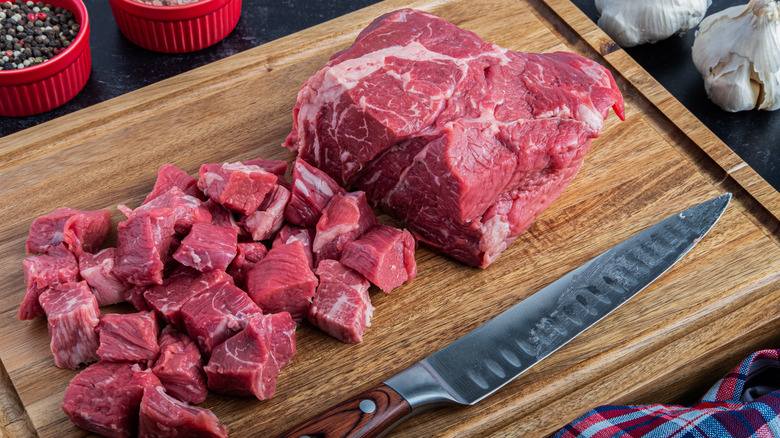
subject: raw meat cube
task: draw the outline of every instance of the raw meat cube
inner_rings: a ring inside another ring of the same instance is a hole
[[[62,242],[76,256],[80,255],[82,251],[91,252],[98,251],[110,232],[111,224],[110,210],[85,211],[62,207],[46,215],[40,216],[32,222],[26,244],[26,252],[31,254],[48,252],[49,248],[56,246]]]
[[[317,286],[317,278],[308,266],[308,261],[303,244],[297,240],[290,243],[275,247],[246,274],[246,288],[250,297],[267,313],[289,312],[295,321],[301,321],[306,315]]]
[[[268,251],[265,244],[258,242],[237,243],[237,254],[227,269],[227,273],[233,277],[235,284],[239,287],[243,288],[245,284],[246,273],[259,261],[264,258]]]
[[[266,171],[256,165],[245,165],[239,162],[234,163],[214,164],[203,164],[199,171],[198,187],[209,197],[230,210],[245,214],[250,214],[258,208],[267,194],[272,188],[278,179],[276,175]]]
[[[61,284],[79,281],[78,263],[74,255],[66,249],[65,244],[60,244],[49,249],[48,254],[37,255],[28,257],[23,261],[23,266],[26,288],[26,293],[18,312],[18,320],[28,320],[44,315],[44,311],[39,302],[39,296],[47,289]]]
[[[288,312],[279,312],[281,313],[268,314],[261,317],[253,317],[248,324],[252,326],[251,329],[260,335],[265,336],[273,356],[280,370],[290,362],[296,353],[296,339],[295,334],[297,326]]]
[[[202,204],[209,210],[212,217],[211,225],[224,226],[230,226],[240,228],[234,216],[233,212],[227,209],[212,199],[209,199]]]
[[[201,294],[190,299],[181,309],[181,318],[187,332],[198,344],[203,353],[209,355],[215,347],[243,329],[251,317],[262,314],[261,308],[251,300],[244,291],[229,283],[222,283],[207,290]]]
[[[164,320],[178,329],[183,330],[184,326],[181,319],[181,307],[192,298],[199,295],[215,285],[232,282],[232,278],[223,271],[215,271],[203,273],[188,267],[179,267],[169,277],[164,280],[162,285],[156,285],[151,287],[144,292],[144,300],[150,310],[154,310]]]
[[[131,285],[125,292],[124,297],[126,302],[132,304],[135,309],[139,311],[147,311],[151,310],[144,297],[145,292],[152,286],[147,286]]]
[[[313,260],[313,254],[312,247],[316,229],[300,227],[295,225],[285,224],[275,237],[272,246],[275,247],[296,241],[300,241],[304,246],[310,268],[314,269]]]
[[[106,437],[127,437],[136,436],[138,429],[139,407],[146,387],[154,387],[162,385],[150,370],[143,370],[139,365],[126,362],[114,362],[100,361],[91,365],[73,378],[65,392],[62,408],[69,419],[79,427]]]
[[[204,272],[219,270],[225,271],[236,255],[237,231],[234,227],[215,226],[208,223],[195,223],[190,231],[173,254],[173,258],[182,264]]]
[[[100,316],[97,300],[90,290],[86,282],[82,281],[78,283],[67,283],[56,286],[40,294],[40,302],[46,313],[49,333],[51,337],[50,347],[54,357],[54,364],[60,368],[77,369],[80,363],[90,363],[98,360],[97,350],[99,343],[96,329]]]
[[[329,259],[338,260],[341,256],[342,250],[347,243],[357,238],[370,228],[378,224],[377,219],[367,202],[364,192],[358,191],[344,195],[335,194],[324,209],[316,227],[316,232],[312,247],[314,254],[316,267],[322,260]]]
[[[95,254],[87,252],[82,253],[79,257],[79,269],[81,278],[87,282],[97,299],[99,306],[105,306],[125,301],[125,296],[128,286],[116,277],[112,272],[115,264],[116,248],[107,248]]]
[[[97,353],[101,359],[109,361],[126,361],[135,362],[155,360],[159,353],[159,346],[157,341],[159,326],[154,312],[139,312],[130,314],[106,314],[101,317],[97,330],[99,335],[100,343]]]
[[[356,343],[362,341],[364,332],[370,321],[374,308],[371,303],[368,291],[370,284],[362,275],[334,260],[324,260],[317,266],[317,274],[319,278],[319,284],[307,317],[308,321],[333,337],[345,343]]]
[[[288,362],[295,350],[295,340],[294,323],[288,314],[283,313],[276,315],[264,315],[253,318],[244,330],[216,347],[205,369],[209,389],[220,393],[232,395],[253,395],[262,400],[270,398],[274,395],[278,376],[282,366]],[[276,346],[277,352],[273,351]]]
[[[193,177],[178,167],[172,164],[163,164],[158,170],[158,175],[153,189],[147,196],[142,205],[146,204],[160,195],[168,192],[173,187],[177,187],[186,194],[202,200],[206,198],[197,186],[197,179]]]
[[[114,275],[124,282],[139,285],[161,284],[163,279],[165,264],[170,259],[170,250],[175,241],[174,216],[171,208],[155,208],[135,214],[118,224],[117,235],[117,250],[114,271]]]
[[[290,198],[290,191],[282,186],[277,184],[268,194],[263,202],[256,211],[242,218],[241,223],[246,230],[252,235],[253,240],[257,241],[269,239],[273,237],[283,225],[285,209]]]
[[[187,194],[178,187],[173,186],[166,192],[160,194],[156,197],[133,210],[121,205],[118,207],[128,219],[132,214],[140,213],[156,208],[172,208],[174,219],[174,227],[177,233],[188,233],[193,223],[200,222],[211,223],[212,219],[211,214],[208,208],[204,206],[202,201],[196,197]]]
[[[415,251],[415,240],[407,230],[402,231],[393,227],[385,225],[378,225],[365,233],[358,239],[348,243],[344,249],[340,262],[344,265],[357,271],[382,290],[389,293],[394,288],[414,278],[417,272],[414,255]]]
[[[206,400],[208,391],[204,374],[202,357],[197,345],[187,334],[177,331],[171,326],[165,326],[158,340],[160,347],[160,354],[152,368],[153,373],[159,378],[168,393],[177,399],[187,403],[198,404]]]
[[[300,158],[327,172],[342,187],[361,189],[387,213],[402,221],[424,244],[472,265],[486,267],[557,197],[577,173],[590,146],[590,140],[599,136],[610,108],[623,120],[624,106],[621,94],[609,70],[577,54],[561,52],[539,54],[510,51],[486,42],[473,33],[423,11],[403,9],[380,16],[360,33],[352,46],[335,54],[299,91],[293,113],[293,128],[284,144]]]
[[[293,224],[305,227],[315,227],[322,211],[326,206],[332,196],[337,193],[342,194],[347,192],[324,172],[312,166],[308,163],[298,158],[293,165],[291,198],[285,210],[285,219]]]
[[[168,395],[162,387],[146,386],[140,403],[139,420],[139,438],[182,437],[212,438],[228,438],[226,427],[220,423],[217,417],[209,409],[191,406]]]

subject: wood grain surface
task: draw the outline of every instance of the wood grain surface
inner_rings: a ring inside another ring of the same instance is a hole
[[[406,6],[432,12],[508,49],[538,52],[574,50],[611,68],[626,99],[627,121],[621,122],[611,114],[577,178],[556,202],[488,270],[470,268],[420,247],[417,253],[419,277],[388,295],[372,287],[371,296],[376,312],[362,344],[345,345],[304,324],[298,331],[298,354],[281,374],[276,397],[268,401],[211,394],[204,404],[225,423],[231,436],[272,436],[380,382],[444,346],[618,242],[676,212],[729,190],[736,198],[712,232],[670,272],[599,324],[478,405],[430,411],[395,428],[389,436],[545,436],[594,406],[605,403],[690,402],[742,358],[756,349],[780,347],[780,233],[776,192],[719,145],[709,132],[566,0],[433,0],[387,1],[0,140],[0,357],[10,379],[0,386],[8,394],[18,393],[20,404],[2,396],[2,432],[14,436],[68,437],[89,435],[68,422],[60,408],[63,392],[75,372],[54,367],[45,321],[18,321],[15,316],[24,293],[22,265],[25,239],[32,219],[61,206],[83,209],[111,208],[115,225],[120,219],[116,204],[138,205],[153,186],[158,166],[170,162],[194,174],[202,163],[244,160],[259,157],[292,161],[292,154],[280,146],[291,127],[291,112],[297,90],[334,52],[348,46],[362,28],[379,15]],[[127,310],[120,306],[105,311]]]

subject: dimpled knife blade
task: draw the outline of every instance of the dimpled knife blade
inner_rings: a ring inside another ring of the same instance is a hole
[[[616,309],[658,278],[691,250],[720,218],[730,201],[732,195],[727,193],[678,213],[620,243],[485,323],[456,341],[368,391],[352,398],[287,432],[283,436],[357,437],[378,435],[408,417],[428,409],[446,404],[474,404],[491,394],[570,341]]]

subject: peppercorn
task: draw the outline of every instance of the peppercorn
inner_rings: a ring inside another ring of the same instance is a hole
[[[61,7],[56,7],[42,2],[16,0],[0,3],[0,70],[20,69],[25,67],[39,64],[52,58],[70,46],[78,34],[81,27],[76,22],[73,13]]]

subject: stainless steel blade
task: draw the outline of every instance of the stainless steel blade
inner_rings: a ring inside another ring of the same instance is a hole
[[[414,412],[443,403],[473,404],[494,392],[555,351],[613,311],[654,281],[690,251],[720,218],[731,198],[731,194],[725,194],[676,214],[624,241],[541,290],[444,348],[384,382],[407,400]]]

